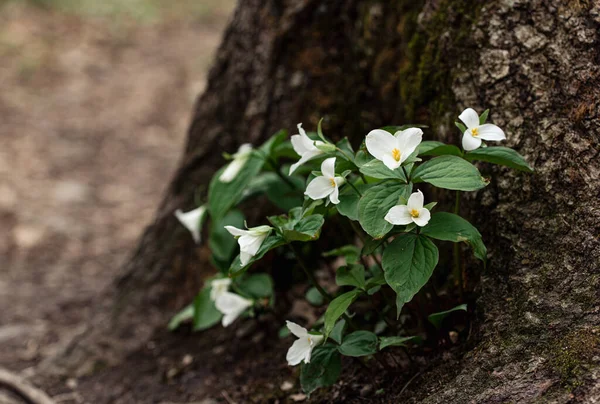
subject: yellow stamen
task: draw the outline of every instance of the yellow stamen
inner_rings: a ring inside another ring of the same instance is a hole
[[[330,182],[331,186],[335,188],[336,187],[336,183],[334,179],[332,178],[330,178]]]
[[[418,218],[420,213],[419,214],[419,210],[415,209],[413,209],[410,211],[410,215],[414,218]]]
[[[471,128],[471,133],[473,137],[477,137],[479,135],[479,131],[478,128],[473,128],[472,130]]]
[[[396,161],[400,161],[401,153],[399,149],[395,148],[392,151],[392,155],[395,160]]]

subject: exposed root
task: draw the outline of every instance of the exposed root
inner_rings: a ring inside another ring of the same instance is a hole
[[[29,404],[55,404],[55,401],[49,397],[46,393],[32,386],[21,377],[5,369],[0,368],[0,389],[5,389],[15,394]]]

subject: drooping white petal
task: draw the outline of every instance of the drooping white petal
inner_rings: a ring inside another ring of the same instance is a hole
[[[286,359],[289,366],[295,366],[301,363],[306,357],[308,352],[310,356],[311,346],[310,342],[307,337],[303,337],[296,340],[289,349],[286,355]]]
[[[481,146],[482,140],[479,138],[473,137],[470,130],[468,129],[464,134],[462,140],[462,145],[464,150],[467,151],[475,150]]]
[[[256,236],[264,235],[270,233],[273,228],[267,225],[260,225],[262,226],[253,227],[248,229],[248,234],[250,234]]]
[[[204,216],[206,212],[206,206],[202,206],[191,211],[185,213],[179,209],[174,212],[176,217],[182,224],[185,227],[190,231],[195,242],[198,243],[201,241],[201,229]]]
[[[248,232],[247,230],[239,229],[233,226],[231,226],[227,225],[229,226],[224,226],[224,227],[231,235],[236,236],[243,236],[248,234]]]
[[[485,124],[478,127],[478,137],[484,140],[498,141],[506,139],[505,133],[502,129],[497,126],[493,124]]]
[[[464,122],[465,125],[470,129],[479,126],[479,116],[476,111],[471,108],[467,108],[459,115],[459,119]]]
[[[242,266],[243,266],[247,265],[254,255],[252,254],[248,254],[247,252],[241,251],[240,252],[240,261]]]
[[[412,217],[414,223],[421,227],[425,226],[429,222],[431,215],[429,210],[425,208],[419,209],[419,213],[417,217]]]
[[[286,325],[292,334],[299,338],[305,337],[308,333],[307,329],[306,329],[295,323],[290,321],[286,321]]]
[[[339,189],[336,182],[336,184],[333,190],[333,191],[329,196],[331,203],[336,204],[340,203],[339,198]]]
[[[309,138],[304,130],[301,125],[303,124],[298,124],[299,134],[291,136],[291,142],[295,152],[302,157],[306,153],[311,151],[318,150],[314,145],[314,141]]]
[[[316,150],[307,152],[302,155],[298,162],[295,163],[290,166],[289,175],[292,175],[295,170],[306,162],[315,158],[322,154],[323,152],[317,149]]]
[[[414,210],[419,210],[423,208],[424,202],[424,197],[423,193],[419,190],[416,192],[411,194],[408,200],[407,205],[408,209],[411,210],[416,209]]]
[[[392,150],[396,147],[397,142],[395,137],[387,131],[380,129],[375,129],[368,133],[366,137],[365,143],[368,151],[372,155],[377,159],[383,161],[385,155],[389,155],[391,157]]]
[[[400,156],[400,160],[397,161],[392,155],[391,153],[387,154],[384,154],[382,159],[381,159],[385,166],[389,168],[390,170],[394,170],[399,167],[401,166],[402,162],[407,156],[405,158],[405,156],[401,154]]]
[[[400,163],[404,162],[416,149],[418,147],[422,140],[423,131],[418,128],[409,128],[405,130],[397,132],[395,135],[397,139],[398,148],[401,152],[401,156]]]
[[[228,164],[226,168],[219,177],[219,180],[224,183],[231,182],[238,174],[244,166],[247,160],[248,159],[242,158],[232,160],[229,164]]]
[[[335,188],[332,184],[330,179],[322,176],[320,176],[312,180],[307,187],[305,193],[308,197],[314,200],[325,198],[333,192]]]
[[[312,350],[322,342],[324,338],[324,336],[320,335],[309,334],[308,339],[309,337],[310,348],[306,354],[304,360],[305,363],[310,363],[311,358],[312,354]]]
[[[228,291],[229,287],[231,283],[231,279],[227,278],[216,279],[211,282],[210,300],[214,301],[222,294]]]
[[[267,234],[261,234],[259,235],[246,235],[242,236],[238,239],[238,243],[240,247],[240,251],[242,251],[252,256],[256,254],[263,242],[267,236]]]
[[[335,175],[335,163],[336,159],[337,158],[333,157],[332,158],[328,158],[323,161],[321,165],[321,167],[322,175],[327,178],[333,178]]]
[[[215,302],[215,306],[224,316],[222,320],[222,324],[225,328],[234,321],[248,308],[252,306],[253,302],[238,295],[230,292],[225,292],[218,297]]]
[[[412,217],[407,206],[405,205],[398,205],[391,208],[386,215],[384,219],[388,222],[395,225],[404,225],[408,224],[412,222]]]

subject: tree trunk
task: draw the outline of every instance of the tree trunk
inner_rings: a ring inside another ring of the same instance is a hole
[[[215,168],[222,164],[221,152],[233,152],[241,142],[259,143],[281,128],[292,130],[298,121],[313,129],[320,117],[325,117],[324,131],[335,140],[347,135],[356,147],[370,129],[390,124],[419,123],[428,125],[427,138],[457,143],[460,135],[452,123],[463,107],[492,108],[492,121],[505,129],[508,145],[517,149],[536,168],[532,176],[505,170],[485,189],[471,196],[463,212],[481,229],[490,252],[489,265],[480,276],[477,321],[467,353],[456,360],[433,363],[402,394],[401,400],[431,403],[558,402],[599,400],[600,281],[599,138],[600,84],[600,5],[595,0],[436,0],[421,1],[301,0],[241,0],[226,32],[204,93],[197,102],[184,156],[158,212],[109,295],[109,309],[101,306],[89,326],[53,363],[53,369],[88,371],[101,359],[112,364],[140,345],[198,290],[203,277],[210,272],[205,247],[195,247],[173,217],[175,208],[192,208],[195,189],[204,188]]]

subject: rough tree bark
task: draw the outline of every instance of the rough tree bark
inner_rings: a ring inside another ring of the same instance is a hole
[[[194,189],[205,184],[221,161],[221,151],[234,151],[240,142],[259,142],[281,128],[292,129],[298,121],[313,128],[320,116],[326,117],[326,133],[336,139],[347,135],[355,144],[373,127],[410,122],[429,124],[428,138],[457,143],[458,135],[451,122],[463,107],[492,108],[492,120],[506,130],[509,145],[525,155],[536,171],[534,175],[523,175],[505,170],[489,187],[470,198],[464,211],[482,230],[490,251],[490,264],[481,276],[476,333],[467,353],[458,359],[433,364],[401,398],[406,401],[433,403],[496,402],[556,402],[600,400],[600,328],[600,242],[599,178],[600,98],[600,4],[594,0],[429,0],[425,1],[297,0],[241,0],[225,35],[204,94],[198,100],[184,156],[155,218],[109,294],[110,316],[103,306],[90,324],[53,363],[53,368],[87,370],[100,359],[112,363],[148,339],[153,330],[193,296],[207,270],[205,250],[195,248],[171,215],[175,209],[192,207]]]

